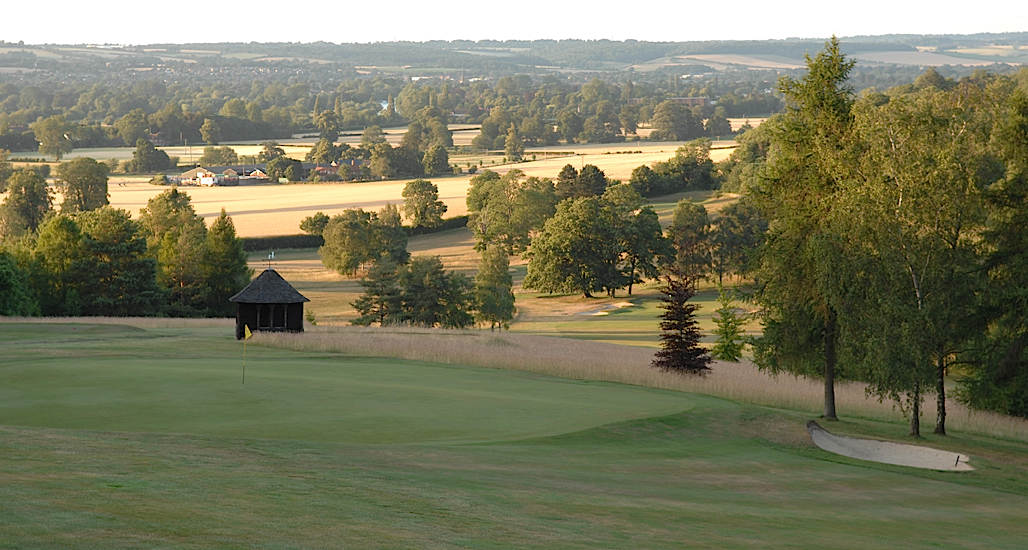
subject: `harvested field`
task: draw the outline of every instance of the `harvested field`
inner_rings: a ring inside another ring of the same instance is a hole
[[[693,61],[700,64],[715,65],[725,68],[728,64],[743,65],[753,68],[766,69],[796,69],[805,67],[805,62],[780,56],[768,55],[757,56],[753,55],[719,54],[702,54],[675,58],[681,62]]]
[[[960,57],[950,56],[942,52],[916,51],[903,51],[901,52],[867,52],[855,54],[851,57],[860,61],[880,63],[908,65],[936,66],[951,65],[978,66],[992,65],[1000,60],[983,60]]]
[[[348,208],[379,209],[388,203],[402,204],[402,191],[409,179],[372,182],[241,186],[237,187],[190,187],[182,189],[191,197],[197,213],[210,221],[224,208],[233,219],[239,235],[244,237],[297,234],[301,220],[320,211],[332,216]],[[597,165],[610,177],[627,181],[635,167],[671,158],[681,143],[677,142],[662,143],[604,144],[545,148],[546,151],[567,153],[568,157],[558,157],[521,163],[484,167],[501,173],[517,167],[529,176],[553,178],[567,163],[579,167],[588,164]],[[114,175],[110,183],[111,205],[129,210],[136,217],[149,199],[167,189],[145,183],[146,177]],[[447,216],[464,215],[467,211],[465,200],[471,176],[461,175],[431,178],[440,189],[440,198],[448,207]],[[725,148],[712,150],[712,157],[716,161],[727,157],[732,149]],[[717,146],[732,146],[734,142],[718,142]]]

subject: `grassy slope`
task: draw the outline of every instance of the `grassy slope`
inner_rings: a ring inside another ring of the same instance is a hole
[[[411,362],[336,358],[250,347],[253,364],[245,387],[236,380],[239,346],[219,329],[127,329],[116,326],[0,326],[0,339],[7,353],[0,366],[0,514],[0,548],[82,547],[167,548],[451,548],[744,548],[881,547],[1022,548],[1023,511],[1028,504],[1027,445],[955,435],[946,442],[973,454],[979,470],[965,474],[946,474],[865,463],[833,456],[811,447],[803,431],[804,415],[710,398],[608,384],[576,383],[540,376]],[[295,434],[315,438],[320,429],[370,407],[361,421],[393,435],[341,431],[331,442],[273,438]],[[413,412],[431,433],[455,425],[473,443],[425,442],[418,432],[402,430]],[[52,416],[54,399],[88,404],[111,414]],[[836,431],[877,435],[896,426],[851,420],[833,426]],[[29,413],[39,426],[81,422],[83,430],[11,427],[15,415]],[[323,409],[316,415],[281,414],[287,405],[318,408],[335,391],[341,409]],[[380,396],[368,389],[373,381],[383,394],[408,396],[393,412],[375,410]],[[446,401],[424,406],[420,387]],[[146,387],[162,387],[164,396],[134,394]],[[136,432],[102,432],[124,421]],[[239,402],[241,390],[261,397],[255,403]],[[500,388],[517,388],[502,403],[494,392]],[[251,437],[253,427],[273,430],[260,439]],[[169,428],[188,434],[152,433]]]

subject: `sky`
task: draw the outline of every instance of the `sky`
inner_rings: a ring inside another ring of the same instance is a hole
[[[935,1],[865,0],[858,2],[735,0],[724,2],[691,2],[684,0],[653,0],[637,2],[591,0],[498,2],[478,0],[355,2],[304,0],[298,2],[268,1],[179,0],[172,2],[140,2],[136,0],[52,0],[39,4],[24,1],[6,2],[0,9],[0,40],[33,44],[132,44],[220,42],[359,42],[508,39],[597,39],[654,41],[755,40],[889,34],[961,34],[1028,31],[1028,3],[1024,0]]]

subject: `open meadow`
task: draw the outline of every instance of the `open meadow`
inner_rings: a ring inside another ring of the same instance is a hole
[[[802,426],[812,414],[801,407],[758,405],[761,387],[778,393],[778,382],[719,363],[709,385],[652,371],[645,349],[478,331],[320,331],[278,340],[258,335],[247,348],[245,385],[242,381],[242,345],[225,322],[70,319],[51,323],[0,322],[0,483],[0,547],[9,548],[454,548],[872,548],[1023,548],[1023,511],[1028,503],[1028,446],[1022,440],[984,437],[957,430],[947,438],[928,437],[927,444],[970,455],[974,472],[945,473],[856,461],[813,448]],[[843,420],[828,427],[835,432],[894,439],[905,430],[903,422],[846,413],[850,402],[842,402]],[[558,376],[509,368],[476,366],[480,361],[522,361],[527,352],[537,359],[529,368],[559,367]],[[420,361],[337,351],[332,346],[370,343],[378,355],[418,354]],[[729,400],[695,392],[720,393],[734,389],[740,396]],[[603,381],[617,375],[637,383]]]

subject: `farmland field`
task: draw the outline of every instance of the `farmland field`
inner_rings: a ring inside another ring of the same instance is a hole
[[[302,219],[319,211],[332,215],[345,209],[358,207],[375,211],[388,203],[401,204],[403,186],[410,180],[390,180],[377,182],[274,185],[205,188],[193,187],[183,189],[191,198],[197,213],[209,220],[217,216],[223,207],[232,217],[239,235],[243,237],[292,234],[299,233],[299,224]],[[681,143],[596,145],[547,148],[546,151],[563,152],[569,156],[519,163],[484,167],[502,173],[516,167],[530,176],[554,178],[563,166],[569,163],[579,167],[585,164],[597,165],[610,177],[626,181],[637,166],[663,160],[672,156]],[[115,175],[110,180],[111,205],[129,210],[135,217],[149,199],[167,189],[145,183],[145,178],[128,178]],[[448,206],[447,217],[466,214],[465,199],[471,175],[431,178],[440,190],[440,199]],[[711,155],[717,160],[727,157],[731,149],[716,149]]]
[[[853,58],[860,61],[893,64],[930,66],[959,65],[974,66],[981,65],[989,65],[993,63],[1003,61],[999,59],[991,60],[973,59],[948,55],[943,51],[899,51],[895,52],[863,52],[854,54]]]
[[[0,324],[0,338],[6,353],[0,364],[0,546],[14,548],[215,548],[238,547],[289,548],[814,548],[1021,548],[1028,493],[1024,444],[956,433],[930,444],[968,453],[978,471],[953,474],[874,464],[831,455],[812,446],[803,429],[808,413],[673,391],[446,364],[248,346],[246,384],[240,383],[242,344],[231,339],[231,328],[138,328],[125,324]],[[832,431],[894,438],[904,425],[846,417]]]

